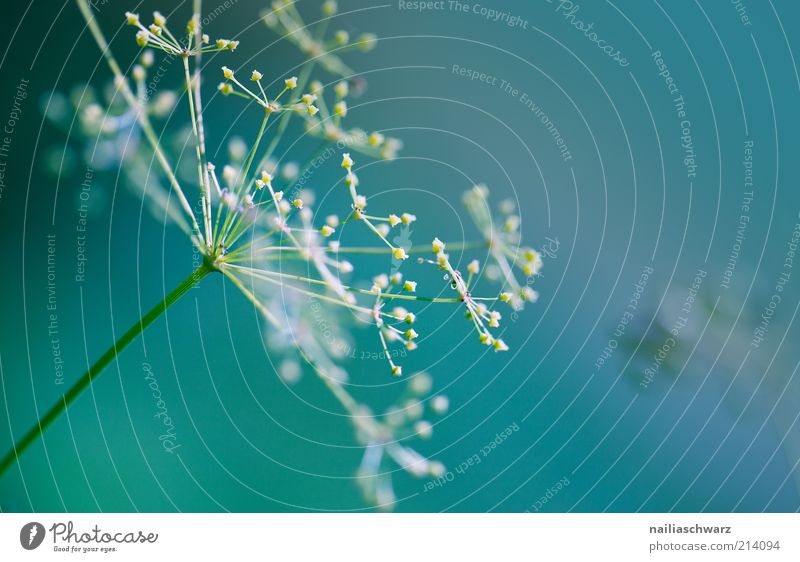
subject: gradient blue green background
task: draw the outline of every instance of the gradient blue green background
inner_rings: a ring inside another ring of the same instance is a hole
[[[796,314],[800,273],[792,275],[762,347],[748,351],[750,336],[779,276],[799,210],[798,139],[797,2],[744,1],[752,25],[743,25],[732,2],[579,1],[581,18],[628,56],[628,68],[615,64],[545,1],[483,3],[524,18],[527,30],[449,8],[418,13],[390,4],[344,1],[333,27],[379,34],[376,51],[346,58],[369,82],[365,94],[351,103],[350,122],[403,138],[401,159],[364,168],[361,182],[382,193],[375,201],[418,214],[411,242],[425,245],[435,235],[451,242],[478,236],[461,207],[461,193],[476,183],[489,184],[494,199],[517,198],[525,241],[537,248],[556,238],[560,247],[535,284],[542,299],[505,325],[509,354],[486,354],[457,317],[425,340],[405,364],[408,371],[427,369],[453,406],[422,451],[454,469],[512,423],[521,427],[482,462],[436,490],[424,491],[425,481],[397,473],[398,511],[527,511],[563,477],[571,482],[540,508],[544,511],[796,511],[800,505],[796,464],[799,454]],[[308,375],[290,393],[261,347],[262,330],[248,302],[217,277],[207,279],[145,333],[0,481],[0,507],[5,511],[270,511],[367,509],[352,478],[361,454],[348,423],[319,381]],[[80,163],[57,179],[46,172],[45,149],[66,141],[42,119],[42,95],[110,76],[73,3],[4,4],[0,117],[7,116],[20,78],[31,81],[13,137],[0,213],[3,240],[0,447],[4,450],[64,389],[55,385],[47,333],[46,235],[57,235],[58,305],[67,381],[73,379],[145,310],[191,271],[191,248],[179,231],[154,218],[128,190],[117,189],[114,174],[97,175],[93,190],[86,282],[74,283],[76,202],[84,171]],[[207,30],[242,40],[236,53],[206,60],[210,73],[223,64],[284,77],[301,61],[297,52],[257,20],[266,3],[240,0]],[[671,325],[698,267],[709,272],[689,324],[669,363],[646,390],[637,386],[659,340],[653,317]],[[691,186],[684,167],[678,118],[650,53],[660,49],[686,101],[699,168]],[[719,286],[736,233],[743,187],[742,146],[754,140],[755,194],[746,235],[729,290]],[[546,127],[511,94],[452,73],[453,64],[504,78],[539,104],[564,137],[574,158],[564,163]],[[131,33],[123,24],[123,11],[168,10],[158,3],[131,4],[112,1],[98,7],[97,16],[125,66],[136,56]],[[627,342],[599,371],[594,365],[623,312],[644,266],[654,267]],[[180,436],[180,455],[162,452],[150,393],[142,377],[142,361],[152,364]],[[382,364],[363,359],[347,365],[364,398],[378,409],[397,393]],[[206,109],[212,142],[219,143],[230,127],[247,139],[256,125],[233,100],[215,98]],[[453,311],[438,309],[419,321],[424,336]],[[321,187],[336,181],[340,171],[334,162],[312,178]],[[378,350],[372,331],[355,331],[357,349]],[[319,13],[316,1],[304,0],[297,5],[311,20]],[[706,323],[713,303],[730,314]],[[174,7],[180,21],[190,14],[186,3]]]

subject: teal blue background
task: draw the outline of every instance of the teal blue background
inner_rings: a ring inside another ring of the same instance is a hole
[[[346,61],[369,80],[365,94],[351,103],[350,121],[404,139],[401,159],[364,168],[361,184],[381,193],[375,204],[408,209],[420,218],[411,235],[413,244],[477,238],[461,205],[461,193],[477,182],[490,186],[493,199],[517,198],[525,242],[539,249],[549,236],[560,243],[535,285],[541,300],[505,324],[506,355],[487,354],[457,316],[431,334],[453,311],[437,309],[420,318],[420,333],[431,336],[404,363],[408,372],[427,369],[453,408],[419,449],[454,470],[513,423],[520,427],[482,462],[429,492],[422,481],[397,471],[398,511],[796,511],[800,505],[796,462],[800,454],[795,369],[800,358],[794,317],[800,298],[797,271],[788,283],[763,345],[741,361],[782,268],[789,238],[798,219],[798,146],[797,3],[789,1],[746,2],[752,26],[743,25],[730,2],[582,1],[578,15],[628,56],[630,67],[616,65],[544,1],[491,3],[528,21],[528,30],[447,9],[422,13],[341,0],[342,17],[331,26],[379,34],[375,52],[348,56]],[[194,289],[139,339],[0,481],[0,506],[5,511],[218,511],[367,510],[352,477],[362,455],[349,424],[322,384],[309,373],[290,392],[274,373],[281,358],[263,353],[263,327],[237,290],[213,276]],[[94,178],[86,283],[74,283],[76,202],[84,172],[80,162],[57,178],[45,171],[45,148],[74,143],[43,120],[40,104],[48,92],[110,77],[73,3],[4,4],[0,118],[9,111],[20,78],[31,80],[12,142],[0,214],[3,235],[0,446],[4,451],[64,389],[54,384],[47,325],[47,234],[57,236],[58,309],[67,382],[74,379],[146,310],[192,270],[191,248],[178,229],[156,218],[107,171]],[[260,67],[270,77],[288,76],[301,58],[257,20],[264,3],[241,0],[210,26],[209,33],[241,39],[239,51],[205,63]],[[664,317],[670,327],[681,303],[698,267],[709,272],[684,337],[648,389],[637,385],[662,338],[650,319]],[[660,49],[686,101],[699,168],[691,186],[684,169],[678,118],[650,55]],[[742,144],[754,140],[755,193],[747,232],[729,290],[719,286],[737,229],[742,192]],[[564,163],[548,131],[513,95],[452,73],[454,63],[506,79],[542,106],[569,146],[573,159]],[[361,397],[379,411],[400,392],[380,363],[356,359],[346,365]],[[141,362],[151,363],[180,436],[180,455],[163,452]],[[216,98],[206,106],[210,141],[220,146],[229,127],[249,139],[257,126],[232,100]],[[626,341],[600,370],[594,364],[612,335],[644,266],[654,268]],[[112,1],[96,12],[119,60],[127,67],[137,51],[121,14],[134,6]],[[356,349],[378,351],[373,332],[354,327]],[[314,174],[313,184],[325,187],[339,178],[336,162]],[[564,477],[571,482],[539,508],[535,503]],[[732,315],[706,323],[715,300]],[[440,281],[436,273],[419,269],[420,286]],[[318,14],[314,1],[297,4],[308,15]],[[176,18],[187,19],[189,6],[178,4]]]

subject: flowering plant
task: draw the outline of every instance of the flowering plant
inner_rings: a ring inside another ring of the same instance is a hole
[[[281,85],[274,92],[261,69],[237,70],[234,54],[219,71],[218,93],[245,101],[247,110],[260,119],[259,131],[249,144],[232,138],[229,162],[212,161],[206,149],[201,60],[208,53],[235,52],[239,40],[210,38],[201,25],[199,0],[182,33],[178,33],[161,13],[155,12],[148,26],[133,12],[125,15],[143,52],[127,76],[122,71],[85,0],[76,1],[114,77],[113,97],[105,107],[97,101],[77,108],[87,137],[110,139],[141,134],[144,143],[122,153],[120,166],[132,178],[141,178],[142,160],[154,156],[166,187],[159,181],[139,186],[139,191],[173,220],[203,258],[198,268],[133,326],[58,401],[0,462],[2,473],[147,326],[203,278],[217,273],[230,282],[251,302],[275,334],[284,334],[292,349],[275,351],[302,359],[317,374],[345,410],[365,451],[357,478],[369,503],[390,509],[395,497],[386,463],[394,463],[416,477],[444,474],[442,463],[426,459],[413,448],[413,440],[430,438],[433,427],[425,414],[444,415],[449,405],[444,395],[429,397],[433,382],[426,372],[410,376],[405,396],[381,415],[357,400],[347,388],[348,373],[299,299],[326,307],[333,319],[338,310],[354,315],[373,330],[387,362],[385,374],[397,377],[404,375],[397,348],[413,352],[424,323],[418,320],[419,305],[461,306],[480,343],[502,353],[509,348],[496,333],[502,318],[501,305],[520,310],[525,301],[536,301],[536,291],[516,278],[515,268],[532,280],[543,264],[536,250],[520,247],[518,219],[510,202],[501,204],[501,221],[492,216],[486,186],[475,186],[465,194],[464,202],[483,238],[474,243],[446,244],[438,238],[423,246],[413,246],[390,232],[418,221],[413,209],[373,210],[369,203],[370,188],[359,181],[357,161],[362,158],[392,160],[401,148],[400,140],[346,125],[349,95],[364,86],[340,57],[350,49],[371,50],[377,38],[367,33],[352,40],[346,31],[336,31],[326,40],[327,26],[338,10],[335,1],[324,2],[321,21],[306,25],[292,2],[277,1],[263,17],[265,24],[301,49],[307,58],[297,75],[275,79]],[[341,148],[341,179],[331,190],[341,194],[340,213],[319,218],[313,209],[315,192],[296,186],[319,154]],[[196,167],[188,181],[171,161],[168,147],[153,122],[181,104],[187,107]],[[181,60],[184,95],[175,93],[149,96],[146,83],[156,50]],[[305,135],[321,140],[320,147],[301,164],[274,159],[277,146],[287,138],[291,120],[301,121]],[[424,296],[424,287],[398,267],[416,253],[418,266],[439,268],[452,291],[447,296]],[[485,276],[501,285],[497,291],[481,296],[473,293],[483,272],[477,259],[468,262],[465,274],[457,268],[449,252],[483,249],[489,261]],[[366,286],[359,282],[348,254],[389,257],[393,267],[375,274]],[[360,228],[375,238],[375,246],[348,246],[341,243],[340,234],[348,226]],[[317,66],[336,78],[329,85],[310,79]],[[287,381],[295,378],[299,368],[289,363],[282,374]],[[177,209],[168,204],[174,196],[179,204]]]

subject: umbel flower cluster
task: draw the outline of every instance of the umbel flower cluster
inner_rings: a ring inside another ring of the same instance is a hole
[[[194,16],[182,24],[179,34],[159,11],[148,24],[138,13],[125,14],[142,52],[129,76],[122,73],[85,0],[76,0],[115,77],[113,98],[105,103],[96,100],[79,108],[87,137],[109,143],[118,135],[143,141],[122,154],[119,164],[125,174],[141,178],[143,162],[156,160],[161,177],[137,188],[187,235],[204,260],[191,281],[219,272],[264,316],[268,341],[281,355],[279,374],[289,383],[297,379],[301,360],[319,377],[347,412],[365,452],[356,477],[369,503],[390,510],[395,499],[390,475],[397,465],[415,477],[439,476],[445,472],[443,464],[426,458],[413,448],[414,440],[431,438],[434,417],[447,413],[448,397],[431,394],[435,382],[428,373],[407,373],[397,359],[416,349],[426,326],[419,310],[428,306],[462,307],[467,325],[474,328],[476,343],[502,353],[510,348],[498,334],[505,310],[516,310],[539,296],[529,285],[542,265],[538,251],[520,246],[519,220],[510,201],[500,204],[500,218],[493,217],[486,186],[471,187],[463,200],[482,238],[472,243],[446,243],[438,238],[421,247],[398,242],[396,232],[418,221],[413,209],[374,209],[370,202],[370,186],[359,180],[360,159],[394,159],[402,145],[397,139],[349,125],[348,99],[364,85],[340,57],[351,50],[368,51],[376,45],[376,36],[365,34],[352,38],[347,31],[327,29],[336,20],[337,2],[324,1],[320,21],[307,25],[292,1],[277,1],[263,15],[264,24],[300,49],[307,59],[295,76],[268,76],[268,69],[238,67],[235,54],[239,41],[211,38],[201,27],[199,1],[195,1]],[[357,318],[372,330],[386,360],[386,375],[409,378],[403,395],[387,410],[378,414],[351,394],[343,358],[320,333],[309,302],[325,309],[329,326],[338,315]],[[249,141],[229,138],[227,161],[209,157],[206,144],[200,57],[212,52],[227,59],[211,78],[218,92],[232,99],[219,101],[215,107],[241,101],[259,122],[258,133]],[[296,187],[296,179],[307,175],[316,154],[345,146],[334,163],[341,165],[340,184],[331,188],[340,200],[340,212],[322,217],[314,211],[315,191]],[[186,110],[196,166],[190,177],[172,164],[169,145],[153,123],[160,115]],[[185,95],[150,95],[145,91],[155,50],[180,59]],[[302,135],[320,140],[319,148],[305,160],[292,153],[276,160],[277,147],[290,143],[290,122],[300,122]],[[376,241],[370,246],[344,246],[338,238],[345,227],[361,229]],[[428,268],[438,269],[450,289],[442,297],[441,286],[427,287],[413,276]],[[374,258],[373,270],[364,279],[347,259],[352,253]],[[467,250],[478,250],[485,264],[474,258],[463,272],[456,267]],[[311,78],[317,68],[330,79],[327,84]],[[488,293],[478,288],[493,281],[496,288]]]

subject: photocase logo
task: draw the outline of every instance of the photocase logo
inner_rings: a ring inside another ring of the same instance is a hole
[[[41,523],[35,522],[31,522],[24,525],[20,532],[20,542],[22,547],[27,550],[33,550],[40,546],[45,537],[45,528]]]

